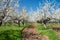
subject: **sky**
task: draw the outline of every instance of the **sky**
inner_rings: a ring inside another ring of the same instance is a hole
[[[25,7],[28,13],[32,7],[33,11],[34,10],[38,9],[36,8],[39,7],[39,4],[41,5],[45,3],[47,1],[45,0],[20,0],[19,2],[19,6],[18,10],[20,11]],[[55,0],[56,3],[57,2],[58,5],[60,2],[60,0]],[[50,2],[54,1],[54,0],[47,0]],[[42,4],[40,4],[40,3],[41,3]]]

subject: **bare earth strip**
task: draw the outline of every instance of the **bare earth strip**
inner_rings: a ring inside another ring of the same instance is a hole
[[[42,36],[39,35],[36,30],[34,26],[32,25],[31,24],[28,28],[24,28],[22,31],[22,40],[42,40]]]

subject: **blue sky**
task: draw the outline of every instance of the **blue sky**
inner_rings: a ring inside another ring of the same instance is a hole
[[[39,7],[39,3],[45,4],[44,3],[47,1],[45,0],[20,0],[19,2],[19,6],[20,5],[18,10],[20,11],[20,9],[21,11],[24,6],[27,10],[28,13],[32,7],[33,11],[34,10],[38,9],[36,8]],[[55,0],[57,3],[58,5],[60,2],[60,0]],[[54,1],[52,0],[50,0],[50,2]],[[48,0],[48,1],[49,1],[49,0]]]

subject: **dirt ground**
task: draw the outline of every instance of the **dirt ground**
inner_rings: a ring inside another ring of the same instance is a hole
[[[39,35],[35,28],[35,26],[31,25],[27,28],[24,28],[22,31],[22,40],[49,40],[48,37],[49,36],[43,36]]]

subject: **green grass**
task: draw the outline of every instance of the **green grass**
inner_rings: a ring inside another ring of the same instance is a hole
[[[44,27],[42,24],[37,24],[37,25],[36,29],[39,34],[43,36],[45,35],[49,37],[50,40],[59,40],[58,36],[57,36],[55,31],[51,29],[47,28],[49,27],[45,28]],[[52,24],[51,24],[47,26],[52,26]]]
[[[55,26],[60,26],[60,23],[47,23],[46,26],[50,27]]]
[[[22,38],[21,36],[22,34],[21,34],[21,31],[24,27],[28,27],[30,24],[24,24],[24,25],[21,24],[20,27],[16,24],[9,25],[8,23],[7,25],[3,25],[0,27],[0,40],[21,40]],[[60,26],[60,25],[58,25],[57,23],[51,23],[49,24],[47,23],[46,27],[47,26],[47,28],[44,28],[44,26],[42,24],[37,24],[36,29],[39,34],[43,36],[46,35],[49,37],[50,40],[59,40],[58,36],[56,35],[56,32],[53,30],[52,29],[49,29],[50,26]],[[32,24],[32,23],[31,23]],[[7,37],[6,37],[7,36]]]
[[[28,26],[29,24],[28,25],[26,24],[22,25],[21,23],[20,28],[18,25],[14,24],[12,25],[2,25],[0,28],[0,33],[1,31],[10,30],[22,30],[23,28]]]
[[[20,27],[16,24],[11,24],[13,25],[6,24],[8,25],[2,25],[0,28],[0,40],[22,40],[22,37],[21,34],[22,36],[21,32],[23,31],[21,31],[24,27],[28,27],[29,24],[26,24],[22,25],[21,23]]]
[[[19,30],[5,30],[7,31],[2,31],[0,34],[0,40],[22,40],[21,31]]]

